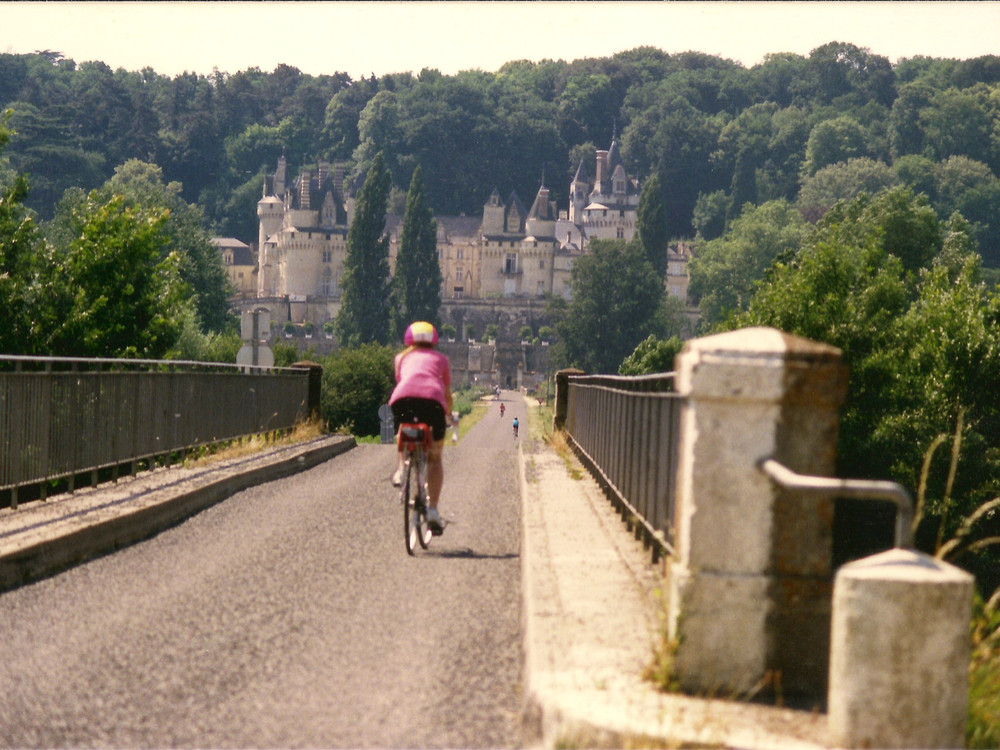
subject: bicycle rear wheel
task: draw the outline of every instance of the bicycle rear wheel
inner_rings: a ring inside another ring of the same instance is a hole
[[[417,488],[417,482],[411,480],[412,468],[412,461],[408,459],[405,465],[401,496],[404,518],[404,538],[407,554],[413,555],[419,536],[419,515],[416,510]]]
[[[417,538],[422,549],[427,549],[433,533],[427,523],[426,508],[426,490],[424,490],[417,504],[418,510],[414,515],[416,519]]]

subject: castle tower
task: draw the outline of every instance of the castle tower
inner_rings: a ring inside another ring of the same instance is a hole
[[[577,224],[583,223],[583,211],[588,202],[588,194],[590,190],[590,186],[589,177],[582,158],[575,176],[570,185],[570,189],[569,220]]]
[[[495,187],[483,209],[482,235],[490,236],[494,236],[502,234],[504,230],[504,224],[505,206],[496,188]]]
[[[263,196],[257,205],[257,213],[259,220],[258,251],[258,296],[266,296],[271,287],[272,282],[273,260],[270,256],[271,249],[275,246],[267,241],[276,235],[280,229],[284,216],[284,202],[275,195]]]
[[[543,185],[539,190],[535,200],[529,212],[526,222],[526,233],[537,238],[549,238],[555,236],[556,208],[554,204],[550,199],[550,191]]]

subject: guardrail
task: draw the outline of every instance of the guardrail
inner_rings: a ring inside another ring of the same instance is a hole
[[[654,562],[662,555],[673,553],[673,526],[680,412],[683,399],[673,391],[673,373],[633,377],[596,375],[567,376],[567,397],[564,427],[572,445],[639,539],[651,550]]]
[[[896,507],[896,517],[894,531],[894,547],[904,549],[913,549],[913,534],[912,525],[914,513],[912,497],[903,486],[895,482],[879,480],[845,479],[811,476],[795,473],[780,463],[772,459],[764,459],[757,466],[773,481],[783,488],[802,492],[816,497],[835,498],[845,498],[892,502]]]
[[[162,457],[168,464],[173,456],[193,448],[256,433],[289,429],[309,414],[311,371],[297,368],[255,368],[232,365],[176,361],[0,356],[0,504],[9,495],[8,505],[17,508],[19,488],[38,486],[38,495],[44,499],[48,481],[64,480],[71,492],[79,476],[89,474],[89,483],[118,478],[119,472],[134,473],[138,463]]]

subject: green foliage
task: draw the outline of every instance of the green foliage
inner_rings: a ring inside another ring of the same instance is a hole
[[[322,380],[321,409],[323,419],[331,430],[346,429],[357,435],[377,435],[380,431],[378,408],[387,402],[394,386],[393,362],[395,352],[391,347],[375,343],[370,343],[361,346],[341,349],[322,362],[324,368]]]
[[[702,325],[706,329],[723,320],[731,313],[745,310],[759,282],[776,259],[790,257],[798,251],[808,233],[808,228],[798,211],[782,199],[752,208],[736,219],[724,236],[701,244],[698,253],[689,264],[689,296],[698,302]]]
[[[888,187],[898,184],[898,179],[888,166],[867,157],[859,157],[841,163],[837,163],[821,168],[813,175],[803,180],[798,201],[800,206],[809,218],[816,220],[839,201],[851,201],[863,192],[874,194]]]
[[[654,269],[661,278],[665,276],[667,267],[667,250],[670,239],[668,231],[668,219],[659,177],[654,174],[643,185],[637,209],[637,229],[638,237]]]
[[[661,373],[673,371],[675,359],[683,347],[683,341],[675,336],[667,340],[660,340],[655,335],[651,335],[636,346],[635,350],[623,361],[618,371],[619,375],[632,376]]]
[[[28,353],[31,348],[29,327],[32,298],[33,261],[40,248],[41,240],[38,230],[23,202],[28,192],[28,181],[22,174],[15,174],[7,184],[0,184],[0,299],[4,300],[0,308],[0,352],[11,353]],[[9,132],[5,126],[6,116],[0,119],[0,156],[4,154],[9,138]]]
[[[167,247],[181,258],[181,277],[192,291],[202,331],[223,331],[229,322],[229,308],[227,297],[231,291],[229,279],[224,270],[220,254],[210,240],[200,208],[185,202],[180,196],[181,186],[175,183],[164,184],[162,171],[158,166],[133,159],[116,168],[114,176],[98,191],[105,201],[115,194],[123,195],[128,205],[142,206],[151,209],[167,209],[169,213],[164,228],[167,238]]]
[[[826,120],[819,123],[812,129],[806,147],[804,169],[809,176],[815,175],[817,171],[827,166],[868,155],[863,131],[856,119],[846,116],[841,116],[830,120]]]
[[[398,304],[398,317],[397,334],[400,340],[407,325],[416,320],[426,320],[438,327],[440,323],[441,289],[442,279],[437,250],[437,224],[432,212],[425,199],[421,167],[418,165],[413,175],[407,197],[394,280]]]
[[[40,293],[34,307],[31,332],[34,352],[64,356],[160,358],[177,342],[187,289],[181,278],[181,258],[177,252],[166,252],[169,240],[165,227],[169,212],[128,205],[119,195],[105,202],[93,191],[65,218],[75,237],[65,249],[47,248],[38,280]]]
[[[353,347],[361,344],[374,343],[387,344],[392,337],[390,327],[393,319],[391,286],[388,257],[389,239],[385,232],[385,216],[390,186],[390,176],[381,155],[376,155],[358,197],[353,221],[347,235],[347,252],[342,280],[342,303],[336,319],[337,335],[342,346]]]
[[[997,610],[997,600],[985,601],[978,594],[975,599],[972,623],[972,656],[970,666],[969,704],[966,734],[966,748],[995,748],[1000,746],[1000,614]]]
[[[224,332],[202,332],[198,323],[197,315],[192,306],[188,306],[182,316],[180,333],[174,347],[166,354],[166,358],[191,361],[235,363],[238,352],[243,345],[238,328],[238,320],[233,317],[231,328]]]
[[[775,53],[751,68],[697,51],[672,56],[646,46],[604,58],[510,62],[495,72],[467,71],[448,76],[434,70],[352,79],[344,74],[312,76],[287,65],[204,76],[188,73],[171,78],[152,71],[113,70],[101,62],[77,63],[53,52],[0,56],[0,107],[11,107],[19,136],[9,153],[14,172],[31,174],[32,192],[21,201],[47,221],[68,187],[88,191],[110,179],[116,166],[135,159],[160,166],[165,184],[179,184],[182,202],[198,205],[213,233],[251,240],[257,232],[253,205],[259,197],[263,173],[282,152],[294,167],[323,158],[340,160],[366,174],[379,151],[391,176],[390,195],[401,196],[419,164],[428,203],[441,215],[478,212],[494,185],[505,185],[522,195],[534,194],[541,174],[559,189],[571,179],[582,158],[591,164],[595,148],[606,148],[616,130],[628,171],[647,187],[654,176],[661,181],[667,237],[720,237],[719,217],[735,218],[747,203],[797,199],[801,186],[807,188],[803,208],[814,222],[838,199],[854,199],[860,174],[820,186],[811,181],[822,172],[863,157],[892,168],[895,178],[929,196],[941,219],[958,209],[969,219],[986,264],[1000,264],[999,196],[985,183],[940,206],[921,175],[895,165],[900,158],[921,157],[936,165],[958,156],[984,165],[1000,176],[1000,143],[996,137],[1000,106],[995,60],[990,56],[965,60],[903,59],[894,68],[885,57],[848,43],[830,42],[802,55]],[[216,330],[196,274],[185,259],[184,277],[198,293],[202,326]],[[728,203],[721,210],[715,199],[721,191]]]
[[[566,365],[572,365],[593,373],[615,373],[620,363],[651,332],[664,299],[663,286],[640,244],[614,240],[592,242],[591,252],[578,260],[572,269],[573,298],[556,324]]]
[[[996,460],[996,436],[1000,434],[1000,412],[992,396],[1000,386],[1000,301],[979,282],[979,257],[973,253],[966,223],[957,218],[942,226],[923,196],[898,188],[840,205],[826,215],[795,257],[779,264],[751,301],[748,310],[725,323],[727,328],[763,324],[840,347],[852,375],[842,416],[838,457],[840,475],[895,479],[910,487],[917,487],[925,450],[942,435],[952,434],[961,423],[962,469],[951,480],[948,460],[934,460],[928,467],[926,483],[928,523],[944,523],[946,538],[952,536],[961,520],[969,515],[1000,483],[1000,467]],[[951,497],[952,511],[945,520],[944,497]]]

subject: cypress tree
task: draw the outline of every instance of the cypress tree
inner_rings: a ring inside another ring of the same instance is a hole
[[[741,150],[737,157],[736,165],[731,185],[730,203],[727,210],[726,221],[727,229],[736,218],[742,213],[743,207],[746,203],[756,204],[757,200],[756,175],[756,169],[752,159],[745,150]]]
[[[395,272],[395,289],[397,297],[398,322],[397,327],[401,336],[407,325],[414,320],[425,320],[440,327],[439,312],[441,304],[441,290],[442,278],[437,251],[437,223],[426,200],[421,168],[418,164],[413,174],[407,196],[405,212]]]
[[[639,239],[646,254],[660,278],[665,277],[667,268],[667,250],[669,242],[668,219],[659,176],[654,174],[645,184],[641,192],[637,209],[637,226]]]
[[[389,270],[389,239],[385,232],[385,217],[391,185],[391,178],[381,152],[376,155],[358,196],[354,217],[348,232],[342,287],[341,307],[336,318],[335,325],[341,346],[352,347],[369,343],[387,344],[391,341],[392,309],[391,284]]]

